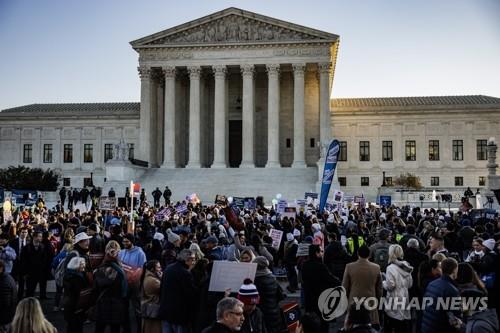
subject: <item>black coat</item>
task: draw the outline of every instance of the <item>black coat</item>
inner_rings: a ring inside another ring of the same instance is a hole
[[[258,271],[256,275],[255,282],[260,298],[260,303],[258,306],[263,313],[267,331],[275,333],[280,332],[286,329],[283,316],[278,303],[284,299],[284,296],[282,290],[275,278],[270,272],[266,274]]]
[[[336,287],[340,285],[340,281],[330,273],[325,264],[322,263],[320,259],[310,259],[304,263],[302,269],[302,285],[304,294],[305,308],[306,312],[314,312],[320,315],[318,305],[318,300],[321,293],[327,289]]]
[[[16,299],[17,289],[16,284],[13,278],[8,274],[4,272],[0,274],[0,325],[5,325],[11,322],[14,316],[16,308]]]
[[[212,325],[206,328],[201,332],[204,333],[232,333],[233,331],[231,330],[226,326],[217,322]]]
[[[183,262],[177,261],[166,268],[163,274],[160,304],[160,317],[172,324],[186,326],[190,326],[193,320],[194,308],[195,310],[197,302],[196,295],[196,289],[193,278],[191,273]]]
[[[325,248],[324,259],[324,263],[327,267],[331,274],[340,280],[342,280],[344,273],[346,265],[350,262],[350,257],[345,249],[343,248],[341,243],[337,241],[331,243]]]
[[[128,299],[126,298],[127,290],[123,290],[123,281],[126,277],[118,273],[109,262],[104,262],[96,271],[94,275],[94,285],[93,287],[97,298],[95,311],[96,315],[95,321],[112,324],[121,324],[127,317],[126,312],[128,308]]]
[[[64,317],[67,322],[70,322],[74,320],[78,321],[82,321],[85,317],[83,311],[77,313],[78,308],[77,306],[79,301],[80,295],[81,290],[88,287],[89,285],[87,280],[83,274],[78,274],[71,270],[67,270],[64,276],[63,284],[64,288],[63,307],[64,305]]]
[[[418,274],[419,268],[421,263],[428,260],[428,256],[417,249],[411,248],[407,248],[404,253],[404,258],[410,265],[413,269],[412,274],[413,284],[409,291],[411,297],[416,297],[419,295],[418,286]]]
[[[47,270],[50,266],[50,262],[48,257],[48,253],[45,248],[44,244],[40,244],[37,250],[33,244],[34,243],[28,243],[24,248],[21,255],[21,264],[23,273],[35,278],[41,278],[45,276]]]
[[[267,332],[264,320],[263,315],[259,308],[255,308],[255,310],[251,313],[249,315],[245,314],[245,317],[243,325],[241,328],[240,333],[267,333]]]

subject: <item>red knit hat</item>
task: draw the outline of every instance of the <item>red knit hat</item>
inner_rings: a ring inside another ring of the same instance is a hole
[[[238,300],[247,305],[252,305],[259,304],[260,298],[258,291],[256,287],[251,279],[248,278],[244,280],[244,284],[240,287],[237,297]]]

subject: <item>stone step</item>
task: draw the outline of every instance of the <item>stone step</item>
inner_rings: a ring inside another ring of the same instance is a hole
[[[157,186],[162,190],[168,185],[173,193],[172,200],[183,200],[187,194],[197,193],[202,201],[207,202],[214,200],[216,194],[223,194],[229,196],[254,197],[261,195],[266,203],[270,203],[277,193],[281,193],[284,199],[291,200],[304,198],[304,192],[316,191],[318,172],[316,167],[301,168],[237,168],[215,169],[208,168],[192,169],[181,168],[173,169],[152,168],[145,171],[137,180],[146,191],[149,200],[151,200],[151,193]],[[110,181],[105,184],[103,193],[107,193],[110,187],[113,187],[119,196],[123,195],[124,189],[129,186],[129,182]]]

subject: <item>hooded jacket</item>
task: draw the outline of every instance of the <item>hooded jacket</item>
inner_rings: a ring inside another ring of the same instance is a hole
[[[496,314],[495,309],[486,309],[486,310],[475,313],[467,318],[466,330],[464,331],[467,333],[491,333],[498,332],[499,328],[499,322]]]
[[[134,268],[142,268],[143,266],[146,261],[146,257],[142,249],[143,248],[137,247],[139,246],[134,246],[132,249],[128,250],[129,249],[124,249],[120,250],[119,254],[119,258],[122,263],[126,265],[130,266]]]
[[[387,292],[386,299],[392,299],[392,306],[384,311],[390,317],[399,320],[411,320],[410,310],[406,310],[407,303],[410,301],[409,296],[409,290],[413,283],[412,273],[413,269],[406,261],[402,261],[396,260],[387,267],[386,272],[386,278],[383,282],[383,287]],[[400,304],[403,306],[394,306],[395,302]]]

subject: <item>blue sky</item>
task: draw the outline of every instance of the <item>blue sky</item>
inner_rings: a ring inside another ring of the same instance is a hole
[[[364,97],[480,94],[500,97],[500,0],[378,0],[308,1],[254,0],[250,1],[194,0],[175,1],[89,0],[0,0],[0,109],[34,103],[140,101],[140,84],[137,72],[137,54],[129,45],[130,41],[214,12],[232,6],[340,35],[341,41],[332,97]]]

